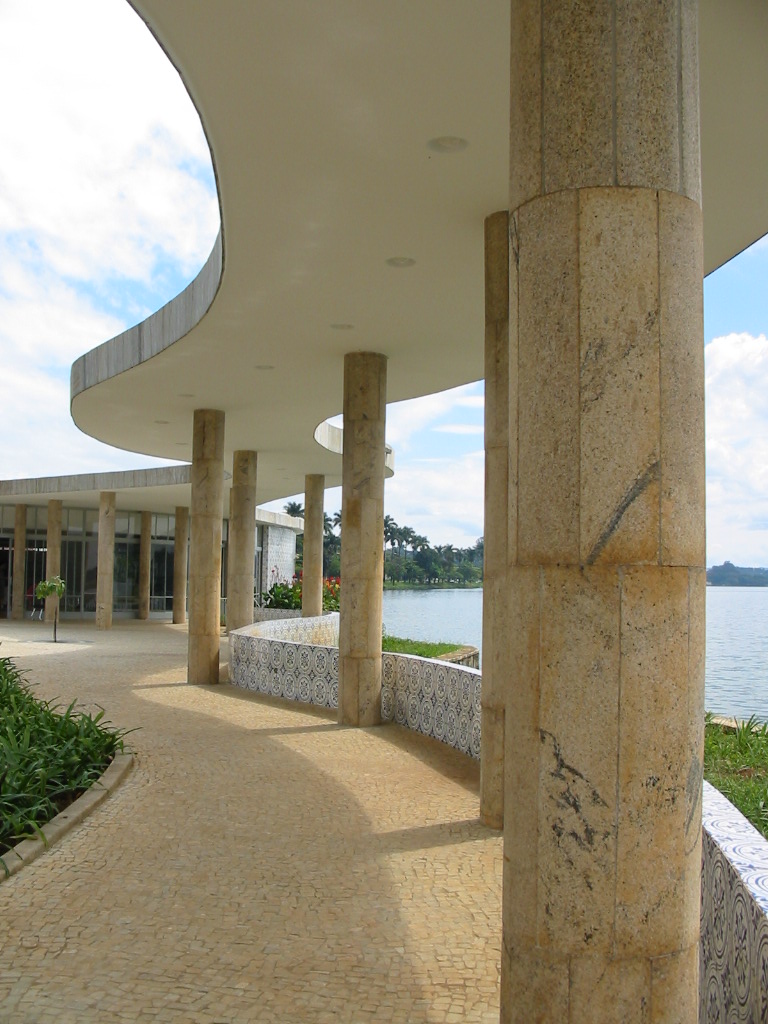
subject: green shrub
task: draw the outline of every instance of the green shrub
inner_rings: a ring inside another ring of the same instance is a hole
[[[755,717],[738,724],[736,728],[716,724],[708,713],[705,728],[704,777],[730,800],[764,836],[768,839],[768,724],[759,722]]]
[[[75,710],[75,702],[60,712],[51,703],[35,699],[10,659],[0,659],[0,856],[20,840],[41,834],[41,827],[68,805],[98,779],[118,751],[122,751],[125,731],[107,727],[103,720],[104,710],[95,715]]]

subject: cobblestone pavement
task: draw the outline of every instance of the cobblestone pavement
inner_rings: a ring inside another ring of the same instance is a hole
[[[13,658],[40,696],[103,706],[112,723],[137,730],[128,738],[137,760],[125,782],[88,819],[43,856],[0,886],[0,1024],[78,1024],[151,1021],[178,1024],[249,1024],[253,1022],[498,1022],[502,838],[478,823],[478,766],[451,749],[393,726],[362,730],[337,727],[334,713],[273,701],[228,687],[190,687],[184,682],[187,630],[167,623],[123,623],[104,634],[85,624],[61,623],[56,646],[46,623],[2,621],[0,655]]]

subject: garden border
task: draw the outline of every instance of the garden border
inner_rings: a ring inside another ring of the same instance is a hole
[[[133,764],[134,754],[129,752],[118,752],[101,776],[77,799],[42,827],[43,840],[39,837],[24,839],[1,856],[6,868],[0,862],[0,884],[19,872],[24,866],[31,863],[80,823],[114,791],[125,778]]]

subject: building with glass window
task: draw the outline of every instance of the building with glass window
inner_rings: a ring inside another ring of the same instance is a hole
[[[157,617],[185,621],[191,466],[170,466],[157,469],[37,479],[0,481],[0,619],[44,614],[43,602],[35,598],[36,583],[58,573],[67,583],[59,611],[64,618],[96,616],[99,575],[99,536],[101,495],[114,495],[112,562],[112,616],[117,617]],[[294,572],[297,534],[303,530],[303,520],[256,508],[254,520],[254,589],[261,594],[277,579],[289,579]],[[227,613],[228,501],[221,540],[221,614]],[[183,592],[175,594],[175,587],[184,580]]]

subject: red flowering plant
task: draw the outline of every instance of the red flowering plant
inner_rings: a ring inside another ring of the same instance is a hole
[[[338,611],[340,606],[340,577],[330,577],[323,580],[322,606],[324,611]]]
[[[302,573],[293,576],[291,581],[277,581],[273,583],[269,590],[261,594],[263,608],[296,609],[301,609],[302,603]],[[322,605],[324,611],[339,611],[340,581],[339,577],[330,577],[323,580]]]
[[[302,583],[301,574],[292,576],[291,581],[276,580],[269,589],[261,594],[261,603],[263,608],[278,609],[287,609],[292,610],[301,609],[302,599]],[[276,570],[273,570],[273,578],[276,574]]]

